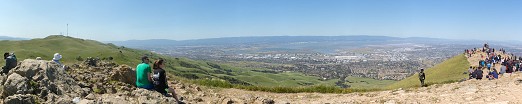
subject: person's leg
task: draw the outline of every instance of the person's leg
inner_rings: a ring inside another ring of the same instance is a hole
[[[179,102],[180,101],[177,96],[174,89],[170,88],[167,89],[170,94],[171,92],[171,94],[175,99],[175,100]]]
[[[152,85],[144,85],[146,86],[138,87],[139,88],[143,88],[149,90],[154,90],[154,86]]]

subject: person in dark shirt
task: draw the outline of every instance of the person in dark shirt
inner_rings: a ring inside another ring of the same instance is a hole
[[[17,66],[17,60],[15,55],[13,54],[15,53],[10,53],[6,52],[5,54],[4,52],[4,59],[6,62],[5,61],[5,66],[2,67],[2,69],[1,73],[5,73],[6,74],[12,69]]]
[[[483,77],[483,73],[482,69],[477,69],[476,72],[476,78],[477,80],[481,80]]]
[[[166,74],[164,69],[165,65],[164,63],[165,63],[164,59],[160,59],[154,62],[153,70],[154,69],[152,77],[154,88],[157,91],[167,96],[169,92],[170,94],[171,92],[172,97],[174,97],[177,102],[180,103],[181,103],[179,99],[178,99],[174,89],[169,87],[167,83]]]
[[[420,69],[422,70],[419,72],[419,79],[421,83],[421,87],[424,87],[425,85],[424,81],[425,79],[425,75],[424,71],[423,73],[424,69]]]

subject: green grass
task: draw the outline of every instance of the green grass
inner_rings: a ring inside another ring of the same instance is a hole
[[[397,82],[399,81],[391,80],[378,80],[370,78],[354,77],[350,77],[352,76],[348,77],[345,79],[349,82],[344,83],[351,86],[351,88],[360,89],[378,89],[384,87],[382,86],[387,86]]]
[[[45,60],[52,60],[54,53],[59,53],[63,55],[62,63],[69,64],[80,62],[75,59],[78,57],[86,58],[89,57],[95,57],[104,58],[113,57],[117,63],[132,65],[136,64],[140,62],[139,57],[151,53],[146,51],[120,47],[110,44],[104,44],[96,41],[90,40],[78,39],[70,37],[60,36],[50,36],[42,39],[37,39],[18,41],[7,41],[9,40],[0,41],[0,44],[2,44],[2,48],[0,48],[0,52],[14,52],[16,55],[19,61],[21,61],[24,59],[34,59],[37,57],[41,57]],[[4,64],[3,60],[0,64]]]
[[[248,90],[253,91],[276,92],[274,93],[301,93],[306,92],[310,93],[314,92],[321,93],[343,93],[362,92],[379,91],[383,89],[381,89],[375,88],[377,89],[370,88],[372,89],[366,88],[362,89],[352,88],[341,88],[333,86],[323,85],[306,86],[294,87],[273,86],[245,86],[232,84],[222,80],[202,79],[198,79],[200,80],[191,80],[193,84],[194,83],[201,85],[214,87],[227,88],[235,88]]]
[[[468,75],[467,74],[463,74],[463,72],[466,72],[470,64],[469,63],[466,58],[463,54],[456,56],[441,63],[431,68],[429,68],[425,70],[426,78],[425,83],[427,83],[427,85],[437,84],[448,83],[456,82],[463,79],[468,77]],[[411,76],[396,83],[390,85],[385,88],[388,89],[407,88],[412,87],[418,87],[420,86],[420,82],[418,78],[418,74],[414,74],[416,75]]]

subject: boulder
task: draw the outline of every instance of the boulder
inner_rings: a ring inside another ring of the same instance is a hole
[[[119,81],[127,84],[134,85],[135,85],[136,81],[136,73],[130,66],[126,65],[121,65],[118,67],[114,69],[116,69],[110,76],[112,80]]]
[[[1,92],[2,98],[8,96],[10,96],[16,94],[27,94],[31,90],[28,81],[28,79],[16,73],[12,73],[14,74],[9,75],[7,79],[3,85],[2,87],[3,91]]]
[[[274,104],[276,102],[271,99],[263,99],[262,102],[264,104]]]
[[[0,85],[3,85],[5,81],[7,78],[7,76],[3,74],[0,74]]]
[[[31,78],[37,74],[37,72],[38,72],[43,69],[47,69],[51,67],[58,68],[59,68],[59,65],[53,62],[49,63],[49,61],[41,60],[34,60],[30,59],[32,60],[25,60],[21,62],[18,66],[12,69],[10,73],[16,73],[27,78]]]
[[[5,98],[3,103],[6,104],[34,104],[38,102],[35,97],[34,95],[25,94],[21,95],[23,94],[18,94],[10,96],[9,96]]]
[[[45,100],[46,102],[53,103],[60,102],[67,103],[71,102],[71,98],[86,96],[87,92],[79,86],[78,82],[73,79],[65,70],[62,70],[60,66],[53,62],[49,61],[29,59],[26,59],[20,63],[17,67],[10,71],[9,75],[5,81],[0,88],[2,98],[13,95],[18,94],[34,94],[38,97]],[[0,75],[0,81],[2,78]]]

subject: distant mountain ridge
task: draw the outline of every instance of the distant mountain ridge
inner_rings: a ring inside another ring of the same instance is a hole
[[[4,36],[0,36],[0,40],[30,40],[28,38],[24,38],[14,37]]]
[[[431,41],[434,42],[447,41],[451,41],[447,39],[416,37],[404,38],[385,36],[376,36],[358,35],[355,36],[264,36],[242,37],[235,37],[213,38],[205,39],[185,40],[179,41],[175,40],[161,39],[139,40],[117,41],[111,41],[107,43],[111,43],[122,46],[136,47],[149,46],[186,46],[209,45],[224,45],[247,44],[279,44],[301,42],[337,42],[342,41],[349,42],[347,41],[360,42],[364,42],[373,41],[377,42],[388,41],[410,41],[427,42]]]

